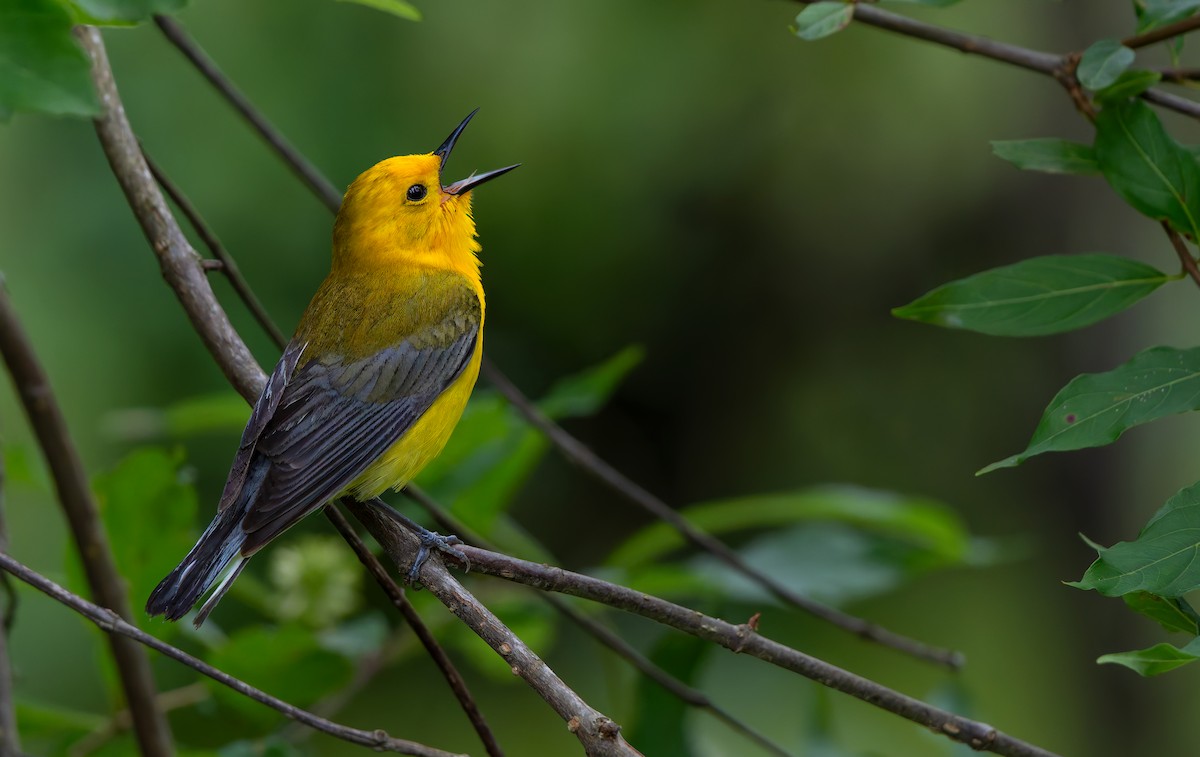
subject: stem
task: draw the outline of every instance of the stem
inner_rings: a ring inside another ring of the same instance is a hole
[[[1184,35],[1200,28],[1200,16],[1192,16],[1171,24],[1148,31],[1142,34],[1127,38],[1121,42],[1126,47],[1135,49],[1171,39],[1175,37]]]

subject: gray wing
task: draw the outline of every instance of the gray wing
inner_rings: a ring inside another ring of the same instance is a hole
[[[469,364],[478,337],[481,317],[478,301],[472,296],[472,306],[466,313],[458,309],[402,342],[365,359],[350,361],[333,358],[315,358],[301,364],[271,399],[266,393],[277,386],[274,375],[253,413],[223,497],[229,496],[235,473],[241,481],[231,499],[246,508],[241,524],[247,538],[241,552],[248,555],[340,492],[402,436]],[[290,345],[281,362],[282,367],[294,350]],[[296,362],[304,349],[296,347]]]

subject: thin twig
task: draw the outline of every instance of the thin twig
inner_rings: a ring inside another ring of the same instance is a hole
[[[132,618],[124,582],[119,573],[82,464],[47,376],[39,361],[12,305],[6,289],[0,285],[0,350],[53,479],[57,496],[67,520],[92,594],[96,601],[126,619]],[[109,643],[126,701],[134,716],[135,733],[143,755],[168,757],[174,753],[170,732],[165,719],[157,710],[155,685],[148,658],[140,647],[126,639],[110,635]]]
[[[712,552],[721,560],[783,601],[862,638],[953,669],[963,666],[964,658],[960,653],[927,645],[792,592],[750,566],[720,541],[689,524],[670,508],[602,461],[566,432],[551,422],[549,428],[530,419],[561,452],[627,496],[635,489],[645,495],[632,500],[668,523],[699,548]],[[155,17],[158,25],[176,47],[197,66],[213,86],[230,101],[260,135],[324,203],[335,214],[340,206],[340,196],[332,186],[240,92],[198,45],[174,20],[167,17]],[[532,404],[489,362],[485,361],[484,370],[495,385],[511,388],[513,395],[501,390],[523,412]],[[989,50],[995,55],[1004,55],[1003,44],[946,32],[968,48],[973,46]],[[1042,64],[1051,59],[1055,67],[1060,59],[1044,54],[1012,48],[1018,52],[1010,54],[1014,62],[1024,60],[1027,65]],[[856,13],[865,10],[864,23],[881,23],[889,19],[907,20],[894,14],[857,6]],[[591,467],[597,460],[603,465],[602,472]]]
[[[1139,48],[1187,34],[1200,28],[1200,16],[1192,16],[1171,24],[1150,30],[1144,33],[1126,38],[1121,42],[1124,46],[1133,49]]]
[[[749,655],[791,671],[927,727],[938,733],[982,751],[1021,757],[1049,757],[1053,753],[998,731],[991,726],[950,713],[764,637],[748,624],[735,625],[642,592],[560,568],[526,561],[466,545],[459,545],[468,557],[474,571],[503,578],[537,588],[581,597],[642,616],[739,653]]]
[[[238,296],[260,326],[281,350],[285,347],[288,339],[271,318],[242,275],[235,261],[197,210],[182,191],[165,174],[162,170],[143,150],[143,155],[154,178],[188,220],[190,224],[219,263],[219,270],[228,280]]]
[[[534,590],[535,594],[563,616],[671,694],[688,705],[707,712],[772,754],[787,757],[789,753],[753,728],[716,704],[703,692],[688,685],[654,663],[635,648],[611,630],[554,595]],[[488,540],[476,534],[419,487],[411,484],[403,490],[436,520],[441,528],[457,535],[466,543],[493,551],[498,551]]]
[[[0,568],[90,620],[110,636],[117,636],[148,647],[183,664],[247,697],[273,708],[285,716],[347,742],[376,749],[421,757],[454,757],[451,753],[411,741],[393,738],[382,730],[366,731],[345,726],[321,718],[262,691],[144,632],[123,620],[112,611],[98,606],[76,595],[34,571],[6,554],[0,553]]]
[[[15,713],[15,704],[11,664],[8,646],[8,635],[11,629],[11,621],[13,609],[12,599],[16,594],[6,574],[2,580],[4,593],[6,598],[3,611],[4,622],[0,624],[0,756],[7,757],[21,754],[18,728]],[[5,516],[6,471],[4,463],[2,447],[0,447],[0,552],[8,552],[8,540]]]
[[[332,212],[337,212],[343,196],[278,130],[274,129],[268,121],[232,83],[220,70],[213,60],[192,40],[172,17],[157,14],[154,18],[156,24],[171,43],[188,58],[196,69],[202,73],[277,152],[288,156],[286,163],[294,172]]]
[[[1196,284],[1200,287],[1200,268],[1190,252],[1185,242],[1177,231],[1170,226],[1169,222],[1163,220],[1161,224],[1181,262],[1183,268]]]
[[[325,508],[325,514],[352,549],[360,561],[388,596],[393,605],[400,611],[446,680],[488,753],[494,757],[502,757],[504,753],[477,705],[464,679],[406,596],[404,590],[394,582],[382,564],[366,546],[343,515],[331,504]]]
[[[923,659],[954,668],[961,667],[965,659],[960,653],[927,645],[798,594],[768,575],[750,565],[737,553],[720,540],[695,526],[667,504],[631,480],[542,413],[518,388],[485,357],[481,372],[509,402],[568,459],[627,499],[668,524],[695,546],[713,555],[739,573],[751,579],[781,601],[860,637]]]
[[[489,754],[498,757],[503,754],[464,680],[447,655],[406,598],[403,589],[395,582],[338,511],[332,507],[326,507],[324,513],[350,546],[375,580],[404,616],[443,674]],[[221,265],[219,270],[229,281],[234,290],[278,348],[284,349],[287,339],[264,308],[243,276],[233,257],[222,245],[214,232],[184,194],[142,150],[143,154],[157,182],[186,216],[194,229]]]
[[[146,166],[140,148],[123,110],[98,32],[84,26],[83,46],[92,58],[94,79],[105,113],[98,121],[97,131],[112,168],[160,264],[165,281],[171,287],[203,341],[236,390],[249,401],[256,400],[267,379],[230,322],[203,273],[200,259],[178,228]],[[545,665],[518,637],[475,599],[447,572],[437,555],[428,560],[422,572],[422,583],[453,612],[509,662],[520,676],[564,718],[589,755],[632,757],[638,753],[620,736],[619,726],[586,703]],[[418,553],[417,537],[399,528],[375,506],[354,504],[353,512],[394,559],[409,560]]]
[[[863,24],[957,50],[964,53],[980,56],[1050,76],[1056,76],[1067,57],[1035,50],[941,27],[884,10],[865,3],[856,3],[853,19]],[[1139,96],[1161,107],[1200,119],[1200,103],[1155,89],[1149,89]],[[795,0],[801,4],[808,4],[814,0]]]
[[[1200,68],[1174,67],[1165,67],[1156,69],[1155,70],[1162,75],[1162,80],[1166,82],[1177,83],[1189,83],[1200,78]]]

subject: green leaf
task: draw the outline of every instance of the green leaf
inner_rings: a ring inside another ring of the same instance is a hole
[[[53,0],[7,0],[0,4],[0,115],[4,121],[11,112],[39,112],[57,115],[94,116],[100,112],[91,82],[89,60],[72,35],[73,18],[64,6]]]
[[[1091,146],[1054,138],[1040,138],[1024,140],[999,140],[991,142],[994,154],[1021,169],[1061,174],[1091,175],[1099,173],[1100,169]]]
[[[1094,43],[1084,51],[1076,70],[1076,76],[1083,86],[1094,91],[1102,89],[1114,83],[1118,78],[1134,61],[1135,55],[1133,50],[1122,45],[1117,39],[1103,39]]]
[[[794,32],[798,38],[811,41],[831,35],[845,28],[853,19],[854,7],[852,3],[832,1],[822,1],[808,4],[796,17]]]
[[[1200,409],[1200,348],[1182,350],[1166,347],[1155,347],[1142,352],[1112,371],[1078,376],[1059,392],[1048,405],[1026,449],[1022,452],[991,464],[977,472],[979,476],[997,469],[1016,466],[1034,456],[1048,452],[1082,449],[1110,444],[1129,428],[1171,415]]]
[[[1116,664],[1124,666],[1146,677],[1162,674],[1200,659],[1200,636],[1181,649],[1166,643],[1157,644],[1152,647],[1142,650],[1102,655],[1096,660],[1100,664]]]
[[[322,697],[344,687],[353,675],[353,664],[341,655],[321,648],[317,635],[297,625],[288,625],[275,628],[256,626],[243,629],[231,635],[226,642],[208,655],[208,662],[229,674],[305,709]],[[241,713],[250,720],[264,727],[283,719],[278,713],[242,696],[215,682],[208,682],[218,700]]]
[[[1070,256],[1049,256],[1031,259],[977,274],[939,287],[911,303],[892,311],[896,317],[993,335],[1010,336],[1035,336],[1066,332],[1087,326],[1123,310],[1174,278],[1140,262],[1108,255],[1089,254]]]
[[[1172,632],[1183,632],[1194,636],[1200,634],[1200,617],[1188,602],[1180,597],[1164,597],[1145,591],[1136,591],[1123,595],[1123,599],[1129,608],[1156,621],[1166,630]]]
[[[197,510],[197,495],[193,486],[181,473],[182,456],[149,446],[133,451],[110,472],[96,477],[94,486],[103,522],[111,542],[117,566],[127,585],[132,606],[140,607],[161,578],[169,573],[194,543],[194,523]],[[160,633],[171,627],[151,620],[143,613],[135,613],[138,623],[144,628],[152,625]]]
[[[354,3],[385,12],[406,20],[414,21],[421,21],[421,12],[413,5],[403,0],[337,0],[341,2]]]
[[[1115,82],[1095,93],[1096,99],[1102,103],[1106,103],[1135,97],[1159,83],[1162,78],[1162,74],[1156,71],[1138,70],[1131,70],[1123,72]]]
[[[1096,591],[1106,596],[1120,596],[1134,592],[1146,592],[1166,598],[1177,598],[1200,586],[1200,512],[1200,482],[1175,494],[1152,518],[1134,541],[1119,543],[1109,548],[1097,547],[1099,557],[1088,569],[1080,581],[1067,583],[1077,588]]]
[[[1171,139],[1152,110],[1141,100],[1131,100],[1123,103],[1107,105],[1097,116],[1094,148],[1102,173],[1117,193],[1136,210],[1156,220],[1167,220],[1179,231],[1196,239],[1200,237],[1200,167],[1192,153]]]
[[[970,541],[963,525],[955,512],[940,502],[851,486],[823,486],[791,493],[749,496],[694,505],[684,509],[681,514],[698,527],[715,535],[750,529],[769,529],[803,522],[830,521],[848,524],[915,544],[950,562],[962,559]],[[609,556],[605,564],[629,568],[650,564],[685,545],[683,537],[665,523],[656,522],[637,532]]]
[[[71,0],[76,9],[85,16],[90,23],[121,25],[147,20],[154,14],[169,14],[181,10],[186,4],[187,0]]]

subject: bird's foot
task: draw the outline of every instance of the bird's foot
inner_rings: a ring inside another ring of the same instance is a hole
[[[420,547],[407,576],[407,582],[414,587],[420,587],[419,575],[422,568],[434,549],[453,558],[463,565],[465,570],[470,571],[470,562],[466,554],[454,546],[463,543],[456,535],[443,535],[421,528],[416,534],[420,543]]]
[[[470,561],[466,554],[454,546],[463,543],[459,538],[453,535],[446,536],[430,531],[393,508],[379,498],[373,498],[370,503],[392,519],[413,533],[418,538],[420,546],[405,581],[415,588],[420,588],[419,573],[434,550],[450,556],[463,566],[465,570],[470,571]]]

